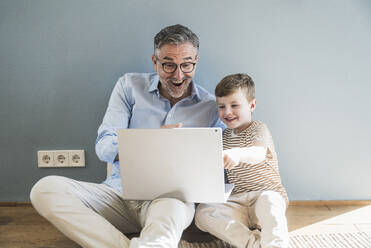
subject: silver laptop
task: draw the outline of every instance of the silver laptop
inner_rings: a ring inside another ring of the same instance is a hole
[[[233,186],[224,184],[224,169],[222,155],[222,130],[219,128],[177,128],[173,129],[122,129],[118,130],[118,143],[123,195],[124,199],[139,200],[152,200],[158,198],[176,198],[186,202],[211,203],[225,202],[232,190]]]

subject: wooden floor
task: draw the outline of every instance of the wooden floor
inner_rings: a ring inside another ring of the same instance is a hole
[[[321,203],[320,202],[307,204],[299,203],[290,204],[287,213],[288,223],[290,234],[303,233],[308,234],[329,232],[327,233],[338,232],[367,232],[371,237],[371,205],[365,204],[352,204],[346,203],[336,204],[325,202]],[[79,246],[71,241],[35,212],[35,211],[30,205],[23,205],[19,206],[0,206],[0,248],[7,248],[78,248]]]

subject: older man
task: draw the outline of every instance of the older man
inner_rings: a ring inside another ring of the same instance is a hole
[[[132,201],[124,200],[121,195],[121,183],[116,130],[120,128],[152,128],[181,126],[188,127],[199,127],[222,126],[217,114],[217,110],[214,97],[198,85],[194,83],[193,78],[198,60],[199,39],[191,30],[181,25],[173,25],[162,29],[154,38],[154,53],[152,57],[154,68],[157,73],[129,73],[120,78],[113,89],[106,113],[99,129],[96,144],[96,151],[98,156],[102,161],[109,162],[114,164],[110,177],[101,184],[88,183],[57,176],[51,176],[41,179],[33,188],[31,192],[31,201],[37,211],[56,226],[60,231],[83,247],[177,247],[184,229],[190,225],[194,215],[194,204],[186,203],[176,199],[164,198],[148,201]],[[140,236],[130,240],[123,234],[140,232]]]

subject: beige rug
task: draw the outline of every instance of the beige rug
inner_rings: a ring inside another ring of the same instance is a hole
[[[293,248],[371,248],[371,237],[366,234],[367,233],[361,232],[356,233],[342,233],[324,234],[302,235],[294,235],[290,236],[290,247]]]
[[[371,248],[371,237],[362,231],[358,233],[340,233],[328,234],[298,235],[290,235],[290,248]],[[234,248],[234,247],[220,240],[215,240],[207,242],[197,243],[189,243],[183,240],[179,243],[179,248]]]

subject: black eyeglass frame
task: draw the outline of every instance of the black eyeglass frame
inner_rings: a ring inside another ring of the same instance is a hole
[[[182,72],[185,73],[190,73],[194,71],[195,65],[198,63],[194,62],[185,62],[178,65],[178,64],[171,62],[167,62],[161,63],[160,61],[160,63],[162,66],[162,68],[165,73],[169,73],[170,74],[175,72],[178,68],[179,67]],[[192,66],[192,70],[188,71],[184,71],[182,67],[182,66],[186,64],[191,64]],[[170,71],[165,70],[165,66],[167,65],[175,65],[174,70]],[[158,61],[160,60],[156,55],[156,60]]]

